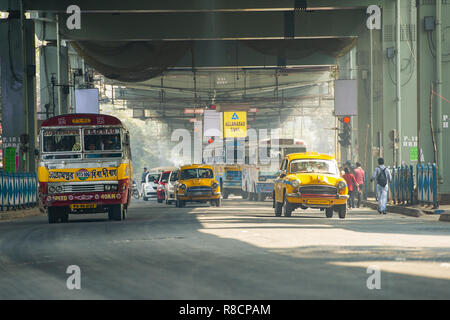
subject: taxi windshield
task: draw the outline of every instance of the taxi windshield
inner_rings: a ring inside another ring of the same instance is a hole
[[[181,171],[181,175],[180,176],[181,180],[195,179],[198,178],[209,178],[209,179],[213,178],[213,172],[211,169],[205,168],[194,168],[190,169],[185,169]]]
[[[43,130],[43,152],[81,152],[80,133],[79,129],[51,129],[47,130]]]
[[[290,173],[316,173],[329,174],[338,175],[338,170],[335,162],[330,160],[310,159],[297,159],[291,161],[290,166]]]

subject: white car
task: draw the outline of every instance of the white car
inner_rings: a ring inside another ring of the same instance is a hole
[[[168,204],[172,204],[172,202],[175,202],[174,187],[174,185],[178,179],[178,170],[174,170],[176,171],[172,171],[169,176],[168,181],[165,185],[165,203]]]
[[[141,190],[143,197],[144,200],[147,201],[150,199],[155,200],[157,199],[157,189],[158,185],[157,181],[159,178],[159,173],[155,172],[151,172],[147,174],[144,184],[143,182],[142,185],[142,190]]]

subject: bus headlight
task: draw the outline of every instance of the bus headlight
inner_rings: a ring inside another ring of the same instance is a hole
[[[184,184],[183,184],[179,187],[183,190],[187,189],[186,188],[186,185]]]
[[[214,182],[212,185],[212,188],[215,189],[219,186],[218,184]]]
[[[56,188],[53,186],[49,186],[48,190],[50,194],[51,193],[55,193],[56,192]]]
[[[300,180],[296,179],[297,180],[293,180],[292,183],[293,188],[298,188],[300,185]]]

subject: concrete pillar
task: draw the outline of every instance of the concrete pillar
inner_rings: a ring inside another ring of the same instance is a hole
[[[398,19],[395,2],[393,1],[383,7],[383,83],[383,126],[382,139],[384,147],[384,156],[386,165],[399,165],[403,162],[408,165],[417,163],[415,156],[418,140],[417,126],[411,125],[417,123],[417,49],[416,22],[416,7],[414,1],[400,1],[400,39],[397,39],[396,28]],[[400,111],[399,109],[400,119],[397,119],[397,85],[398,71],[400,71]],[[398,138],[398,149],[394,151],[390,133],[399,128],[401,132],[397,132]],[[400,51],[399,57],[396,49],[398,44]],[[397,61],[401,61],[399,69]]]
[[[436,9],[435,3],[423,3],[421,2],[417,8],[417,20],[418,60],[418,75],[417,102],[419,106],[417,113],[417,125],[419,140],[419,149],[422,155],[422,162],[425,164],[435,162],[439,157],[440,152],[443,159],[441,167],[442,179],[438,185],[438,189],[441,196],[441,203],[448,203],[450,199],[450,164],[448,160],[450,157],[450,149],[447,147],[450,141],[450,128],[448,127],[450,115],[449,109],[450,103],[442,99],[450,100],[450,44],[448,31],[450,27],[450,22],[447,18],[450,14],[450,5],[443,5],[441,14],[442,46],[442,69],[441,92],[438,92],[437,85],[437,68],[436,58],[437,54]],[[444,98],[434,95],[433,97],[432,112],[432,122],[433,132],[435,139],[437,153],[435,156],[434,151],[430,115],[430,103],[431,85],[433,85],[435,92]],[[438,100],[441,99],[442,105],[442,115],[438,119]],[[438,142],[439,130],[442,141],[443,148],[438,148]]]
[[[3,150],[7,147],[15,147],[17,151],[18,170],[23,171],[35,171],[35,158],[34,153],[36,142],[36,125],[35,90],[35,45],[34,38],[35,34],[33,21],[21,19],[19,3],[14,2],[15,7],[10,8],[10,15],[7,21],[3,21],[0,25],[0,38],[2,42],[0,49],[1,71],[1,100],[2,108]],[[26,132],[29,136],[28,150],[24,150],[19,143],[20,136]]]
[[[52,41],[40,49],[40,91],[40,119],[44,120],[47,118],[46,111],[48,105],[49,115],[51,117],[58,114],[58,90],[60,85],[62,85],[61,90],[61,110],[63,114],[69,112],[70,99],[71,97],[69,93],[71,92],[69,85],[70,83],[68,65],[68,48],[63,46],[62,45],[60,53],[62,84],[58,83],[57,76],[57,66],[56,61],[57,51],[56,42]]]

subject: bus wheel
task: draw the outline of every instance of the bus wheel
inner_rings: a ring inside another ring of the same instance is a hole
[[[119,205],[114,205],[109,208],[110,212],[110,219],[114,220],[119,221],[123,220],[124,212],[124,208],[123,204],[117,204]]]
[[[54,223],[58,223],[60,218],[60,211],[59,213],[60,208],[56,207],[48,207],[48,221],[50,224]]]
[[[221,199],[219,198],[220,199],[216,199],[215,202],[216,207],[220,207],[221,205]]]
[[[333,216],[333,208],[331,207],[332,208],[327,208],[325,209],[326,217],[328,218],[332,218]]]
[[[69,214],[70,208],[68,207],[63,207],[63,211],[60,214],[61,222],[66,223],[68,223],[69,219]]]

